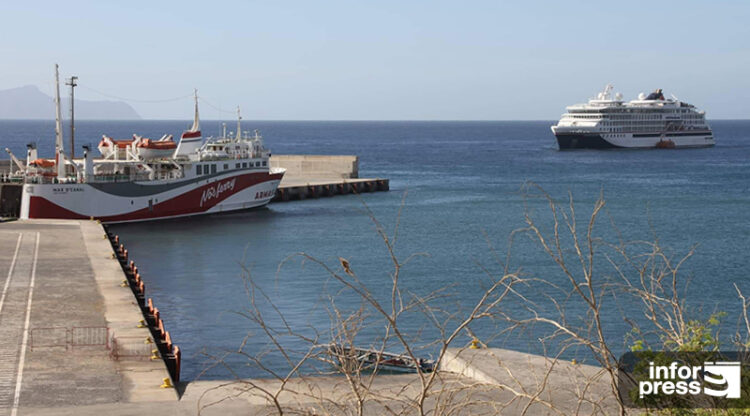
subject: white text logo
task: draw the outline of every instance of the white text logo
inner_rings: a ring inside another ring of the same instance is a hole
[[[693,366],[681,365],[677,362],[673,362],[668,366],[656,366],[653,362],[649,362],[649,380],[639,382],[639,398],[649,395],[671,395],[675,394],[682,395],[690,394],[695,395],[703,393],[707,395],[732,399],[741,398],[741,379],[740,362],[716,362],[704,362],[704,366]],[[704,386],[701,380],[711,385]]]

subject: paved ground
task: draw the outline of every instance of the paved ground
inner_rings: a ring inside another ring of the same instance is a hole
[[[105,327],[102,298],[97,292],[91,268],[85,252],[80,229],[77,224],[64,225],[58,224],[34,225],[11,222],[0,225],[0,276],[2,280],[4,297],[0,312],[0,350],[2,354],[0,377],[0,406],[8,409],[28,403],[50,406],[65,403],[85,404],[117,401],[121,399],[120,379],[113,362],[109,359],[105,346],[73,348],[68,341],[73,327]],[[75,332],[81,342],[81,329]],[[91,334],[96,330],[82,330]]]
[[[86,221],[15,221],[0,223],[0,415],[20,413],[28,406],[49,408],[133,401],[141,390],[130,375],[139,369],[147,371],[162,370],[153,377],[153,389],[157,390],[166,371],[162,362],[120,362],[109,359],[108,340],[118,322],[107,318],[107,313],[118,310],[117,302],[106,301],[102,294],[102,279],[124,299],[130,315],[126,324],[136,331],[145,331],[136,327],[140,315],[129,289],[119,287],[123,275],[116,261],[111,259],[111,250],[99,224]],[[109,261],[109,276],[96,275],[92,266],[91,249],[102,252],[95,261]],[[145,339],[147,332],[137,332],[140,339]],[[162,397],[166,392],[157,391]],[[87,232],[89,242],[84,241]]]

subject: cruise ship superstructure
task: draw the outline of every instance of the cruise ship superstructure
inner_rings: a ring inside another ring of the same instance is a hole
[[[612,85],[608,84],[602,92],[585,104],[578,104],[566,107],[567,111],[555,126],[551,127],[560,149],[587,148],[676,148],[713,146],[715,142],[713,134],[705,119],[705,112],[675,98],[665,99],[660,89],[648,95],[641,93],[637,100],[624,102],[620,93],[612,95]]]

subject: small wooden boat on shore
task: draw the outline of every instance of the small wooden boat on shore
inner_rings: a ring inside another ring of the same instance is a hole
[[[345,371],[349,371],[357,369],[367,371],[372,371],[376,370],[381,371],[404,372],[408,373],[420,370],[423,372],[431,372],[435,370],[436,363],[432,360],[416,357],[414,360],[411,356],[403,354],[396,354],[373,349],[351,347],[335,344],[328,344],[324,346],[329,357],[331,358],[334,365],[342,367]]]

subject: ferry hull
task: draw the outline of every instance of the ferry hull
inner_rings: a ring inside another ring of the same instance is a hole
[[[559,149],[580,149],[584,148],[593,149],[632,148],[644,149],[647,148],[658,148],[660,141],[670,141],[674,144],[673,148],[684,148],[707,147],[713,146],[715,143],[712,133],[708,132],[692,133],[682,133],[678,132],[664,134],[666,135],[649,133],[637,134],[610,134],[588,133],[558,133],[554,134],[558,143]]]
[[[263,172],[232,172],[186,181],[154,183],[144,182],[48,184],[26,184],[23,189],[21,209],[21,218],[89,219],[94,218],[106,223],[146,221],[248,209],[268,204],[274,196],[284,172]]]

